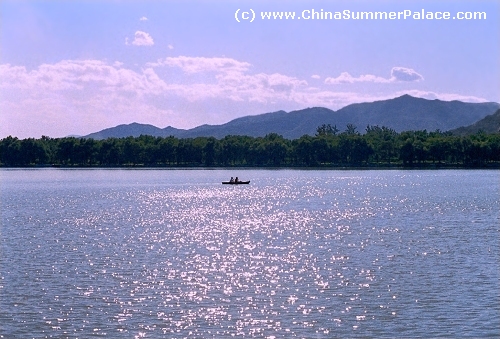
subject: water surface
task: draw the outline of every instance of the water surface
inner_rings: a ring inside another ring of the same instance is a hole
[[[1,170],[0,309],[0,335],[5,338],[77,338],[99,337],[122,338],[194,338],[248,337],[287,338],[377,337],[500,337],[499,254],[499,171],[463,170],[418,171],[180,170],[45,170]],[[231,186],[220,184],[232,176],[251,181],[250,185]]]

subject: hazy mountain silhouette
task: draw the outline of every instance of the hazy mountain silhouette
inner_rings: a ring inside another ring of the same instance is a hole
[[[491,102],[487,103],[468,103],[457,101],[430,100],[404,95],[393,99],[366,103],[352,104],[336,111],[319,107],[310,108],[289,112],[281,111],[238,118],[221,125],[203,125],[187,130],[179,129],[169,126],[163,129],[150,125],[134,123],[127,125],[121,125],[87,135],[85,138],[103,139],[111,137],[121,137],[147,135],[166,137],[170,135],[181,138],[204,136],[212,136],[218,138],[222,138],[227,135],[233,135],[264,136],[270,133],[276,133],[290,139],[298,138],[305,134],[314,135],[318,126],[325,124],[336,125],[339,130],[343,131],[348,123],[356,125],[359,131],[363,133],[367,125],[385,126],[400,132],[406,130],[424,130],[433,131],[438,129],[445,131],[472,124],[493,113],[500,108],[500,104]]]
[[[471,125],[458,128],[451,131],[454,135],[468,135],[475,134],[481,131],[487,133],[500,133],[500,109],[493,114],[487,116]]]

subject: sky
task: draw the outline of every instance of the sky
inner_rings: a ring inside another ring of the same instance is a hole
[[[222,124],[238,117],[282,110],[289,111],[318,106],[336,110],[350,104],[388,99],[407,94],[428,99],[455,100],[470,102],[500,102],[500,1],[411,1],[368,0],[330,1],[189,1],[111,1],[42,1],[2,0],[0,4],[0,139],[10,135],[20,138],[61,137],[72,135],[84,135],[121,124],[136,122],[161,127],[191,128],[204,124]],[[386,12],[388,19],[355,19],[362,12]],[[295,19],[266,19],[270,12],[295,12]],[[390,19],[390,12],[402,12],[397,19]],[[484,19],[472,18],[475,12],[482,13]]]

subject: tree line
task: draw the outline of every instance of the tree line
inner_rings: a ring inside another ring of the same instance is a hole
[[[123,166],[145,166],[182,167],[199,166],[214,167],[237,166],[310,167],[323,167],[403,166],[408,167],[447,166],[468,167],[500,166],[500,134],[491,134],[479,133],[468,136],[455,136],[448,132],[407,131],[399,133],[387,127],[368,126],[363,134],[357,131],[356,126],[349,124],[342,133],[335,126],[327,125],[318,126],[315,136],[305,135],[295,140],[288,140],[277,134],[273,133],[260,137],[239,136],[231,135],[221,139],[210,137],[187,138],[142,136],[99,140],[72,137],[58,138],[47,137],[20,139],[10,136],[0,140],[0,166],[7,167],[42,166],[118,167]]]

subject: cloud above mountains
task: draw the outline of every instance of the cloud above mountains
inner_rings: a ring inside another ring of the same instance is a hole
[[[363,83],[384,83],[407,82],[416,82],[424,80],[423,76],[418,73],[412,69],[403,67],[393,67],[391,70],[391,78],[385,78],[369,74],[365,75],[361,75],[358,77],[354,77],[347,72],[342,72],[339,76],[335,78],[329,77],[324,80],[325,84],[336,85],[342,84]]]
[[[197,57],[180,56],[164,58],[145,64],[141,67],[132,67],[118,61],[110,62],[99,60],[64,60],[51,64],[43,64],[34,69],[7,64],[0,65],[0,88],[1,92],[0,109],[3,115],[0,131],[1,137],[13,130],[30,126],[35,131],[45,121],[50,124],[79,125],[75,128],[80,134],[120,123],[140,121],[163,126],[165,121],[174,126],[182,128],[192,127],[204,123],[220,123],[223,115],[228,117],[223,122],[242,115],[265,112],[272,109],[296,109],[314,106],[320,106],[336,109],[352,103],[386,99],[405,94],[400,90],[376,95],[363,92],[340,90],[329,90],[328,86],[312,87],[306,80],[293,76],[277,73],[252,72],[255,66],[247,62],[225,57]],[[336,78],[327,78],[324,83],[340,85],[358,82],[375,83],[414,83],[424,79],[420,74],[409,68],[393,67],[390,79],[367,74],[354,78],[346,71]],[[449,93],[441,94],[416,88],[405,92],[417,96],[480,102],[486,99]],[[215,121],[208,121],[204,112],[214,108],[227,107]],[[316,84],[320,75],[311,77]],[[75,133],[75,130],[68,130],[68,134]]]
[[[241,73],[247,71],[251,65],[246,62],[241,62],[234,59],[228,58],[212,57],[214,58],[200,57],[194,57],[181,56],[177,57],[168,57],[164,59],[160,59],[154,63],[147,63],[146,66],[151,67],[161,67],[159,66],[177,67],[181,68],[184,72],[189,73],[211,72],[226,73],[234,72]]]
[[[393,82],[397,81],[406,82],[413,82],[420,81],[424,80],[423,76],[419,74],[415,71],[413,69],[402,67],[393,67],[391,71],[391,76],[390,80]]]
[[[30,97],[36,96],[47,97],[51,92],[64,91],[84,92],[89,95],[100,93],[112,93],[116,95],[134,96],[138,98],[146,96],[176,96],[189,101],[197,101],[213,98],[224,100],[242,101],[266,103],[282,101],[294,103],[338,108],[350,103],[366,99],[366,95],[347,91],[332,91],[325,88],[311,87],[306,80],[278,73],[257,73],[251,72],[252,67],[250,63],[226,57],[197,57],[180,56],[169,57],[145,64],[143,68],[137,69],[128,68],[122,63],[117,61],[112,63],[99,60],[65,60],[52,64],[44,64],[35,69],[29,71],[23,66],[15,66],[8,64],[0,65],[0,89],[28,91],[23,94]],[[349,84],[358,82],[377,83],[419,82],[424,78],[412,69],[401,67],[393,67],[390,78],[384,78],[373,75],[362,75],[356,78],[345,72],[336,78],[326,78],[325,84]],[[177,82],[163,74],[160,69],[181,69],[186,74],[186,78],[176,78]],[[485,99],[467,96],[467,101],[482,101]],[[418,95],[423,92],[427,96],[430,92],[414,89],[412,93]],[[194,74],[204,74],[203,77],[188,77]],[[319,75],[312,78],[318,79]]]
[[[32,95],[39,93],[74,90],[74,91],[115,92],[132,92],[137,95],[148,93],[150,94],[159,93],[158,90],[165,89],[164,83],[154,72],[150,67],[138,72],[124,68],[122,63],[118,62],[111,64],[98,60],[64,60],[58,63],[40,65],[37,69],[29,71],[23,66],[12,66],[8,64],[0,65],[0,88],[29,90]]]

